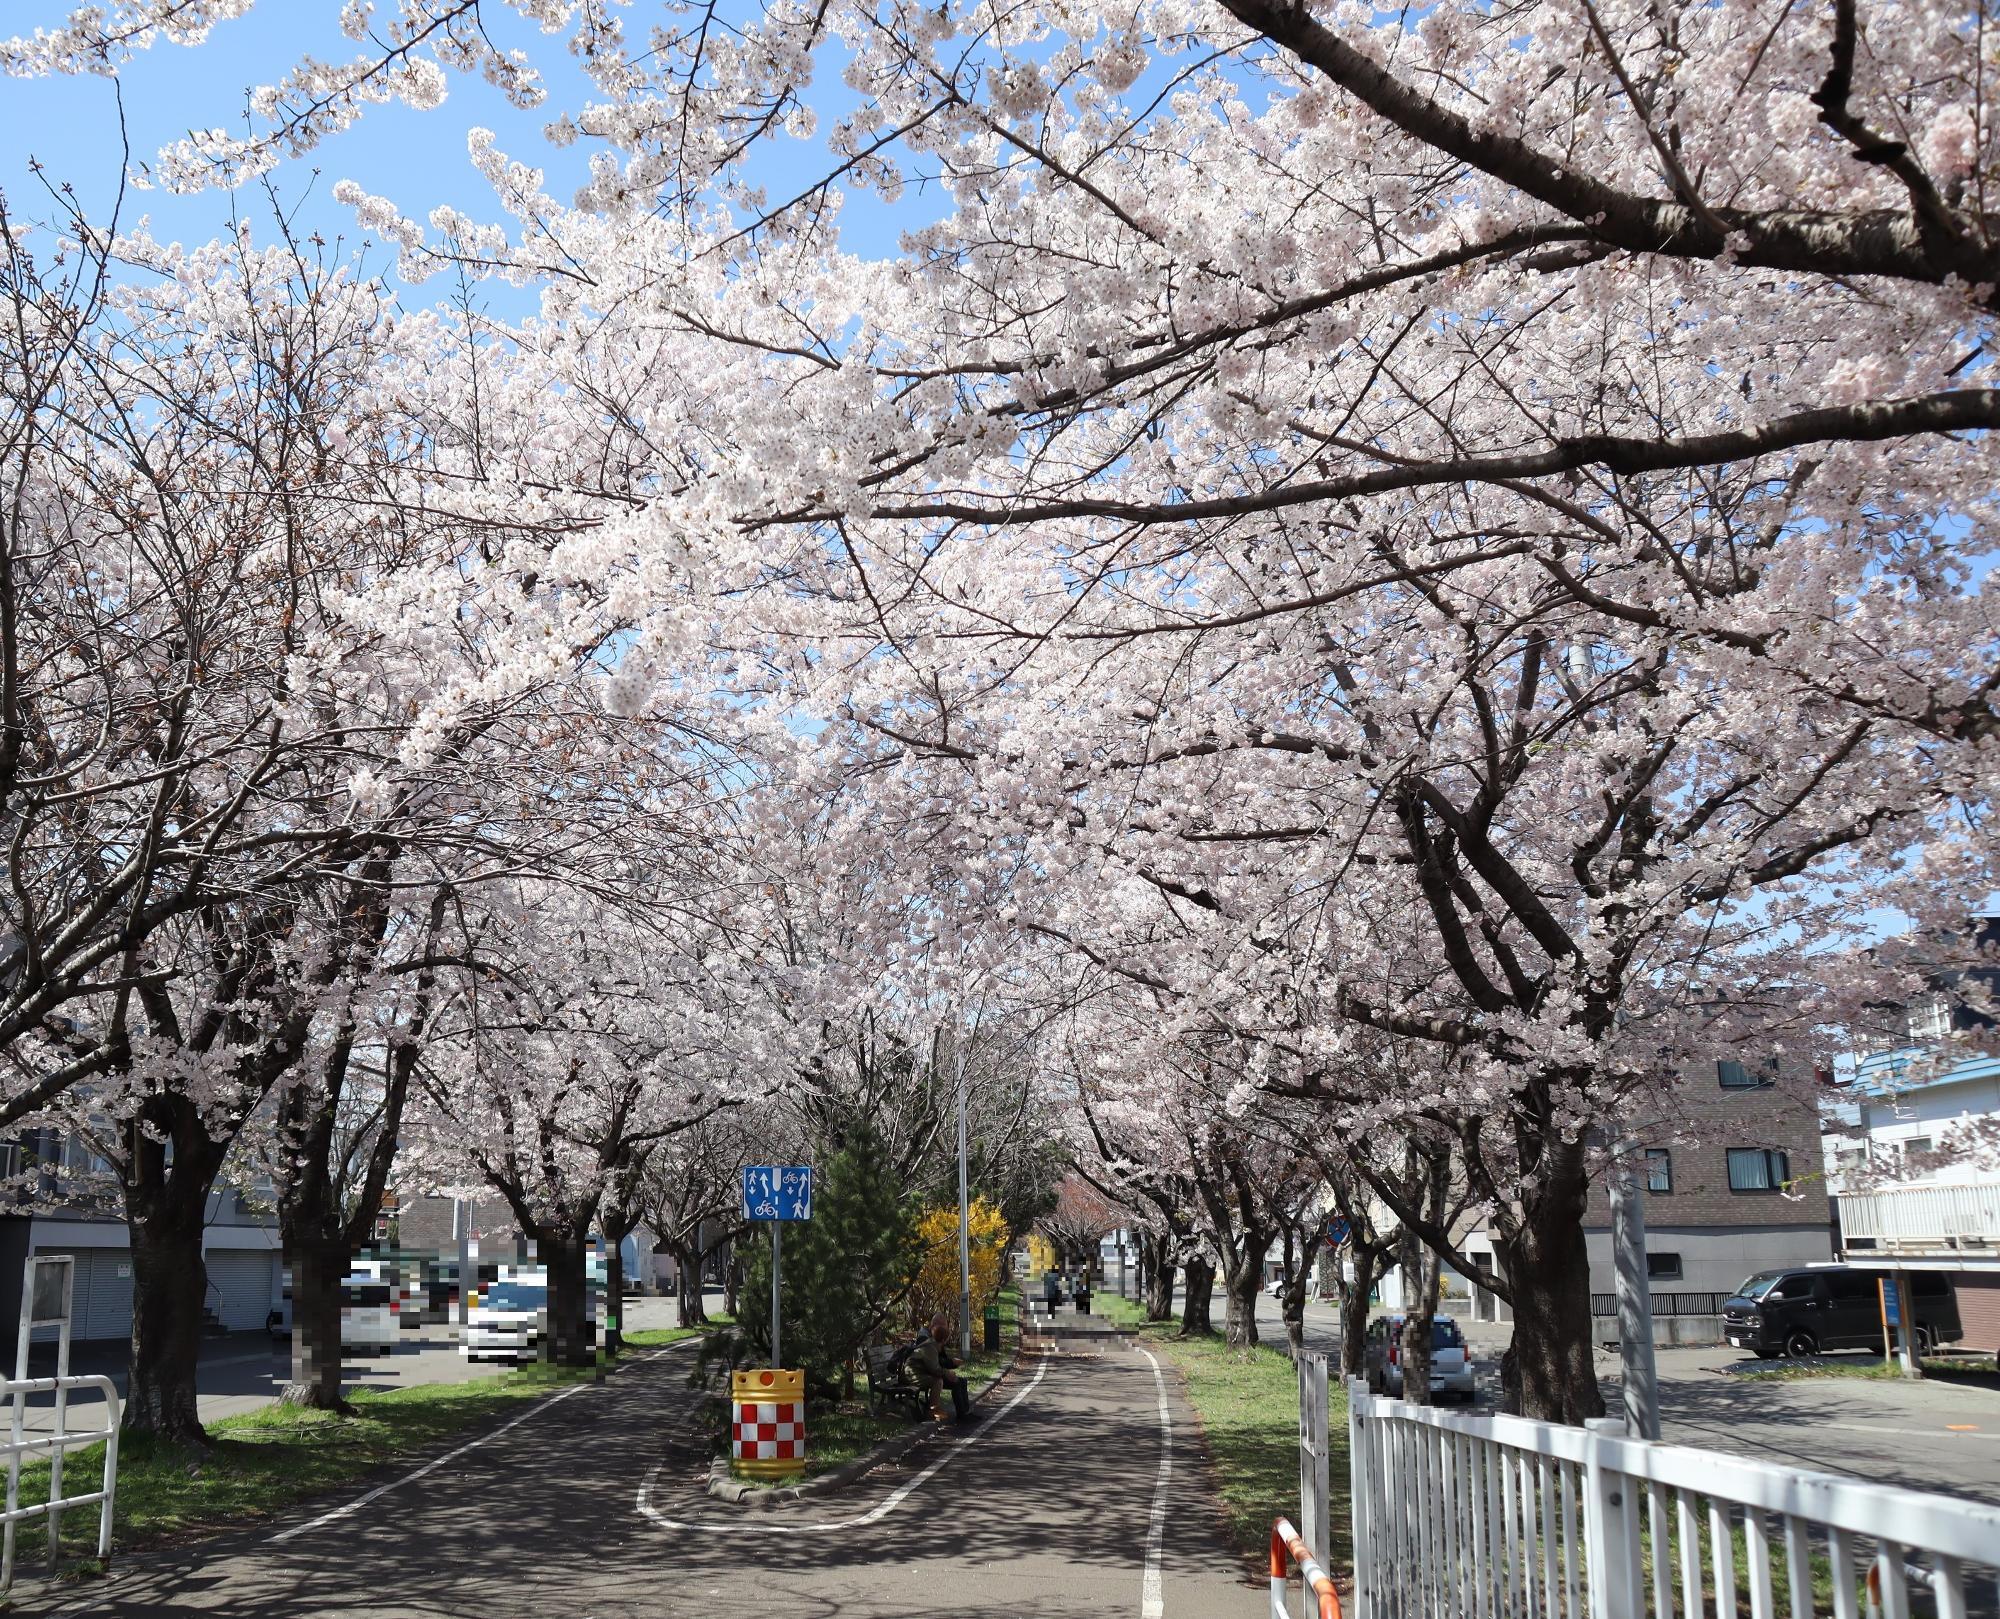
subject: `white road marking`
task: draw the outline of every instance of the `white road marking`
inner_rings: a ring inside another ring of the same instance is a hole
[[[1045,1375],[1051,1359],[1045,1352],[1033,1378],[1000,1408],[986,1417],[970,1432],[959,1437],[933,1462],[869,1511],[851,1519],[821,1523],[789,1522],[789,1514],[771,1514],[779,1521],[747,1521],[741,1518],[709,1522],[686,1521],[669,1518],[652,1507],[649,1498],[662,1464],[655,1464],[642,1479],[635,1501],[636,1511],[657,1525],[668,1529],[733,1534],[797,1534],[851,1529],[871,1524],[884,1518],[952,1460],[965,1445],[982,1436],[1033,1392]]]
[[[1141,1619],[1162,1619],[1164,1608],[1160,1563],[1166,1517],[1167,1497],[1172,1465],[1172,1421],[1164,1380],[1158,1361],[1149,1350],[1135,1345],[1151,1367],[1156,1388],[1161,1434],[1161,1452],[1149,1520],[1142,1587]]]
[[[586,1383],[577,1383],[550,1396],[501,1426],[444,1454],[403,1476],[384,1484],[341,1506],[270,1536],[269,1543],[277,1544],[350,1515],[383,1496],[418,1480],[446,1464],[502,1435],[564,1399],[594,1385]],[[689,1339],[667,1346],[643,1358],[648,1363],[695,1340]]]

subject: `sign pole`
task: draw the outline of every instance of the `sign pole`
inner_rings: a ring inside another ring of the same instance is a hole
[[[781,1344],[781,1305],[780,1272],[782,1222],[774,1219],[771,1223],[771,1232],[773,1252],[772,1281],[771,1334],[772,1360],[774,1369],[782,1369]]]

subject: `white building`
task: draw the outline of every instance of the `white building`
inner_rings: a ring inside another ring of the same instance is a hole
[[[1948,1034],[1993,1032],[1992,1020],[1966,1007],[1953,979],[1907,1013],[1908,1045],[1863,1056],[1838,1101],[1826,1109],[1823,1138],[1825,1165],[1842,1251],[1849,1263],[1885,1266],[1901,1260],[1914,1268],[1947,1271],[1954,1279],[1965,1336],[1960,1348],[2000,1351],[2000,1170],[1989,1166],[2000,1143],[2000,1057],[1973,1054],[1937,1073],[1930,1058]],[[1982,942],[2000,946],[2000,919],[1984,918],[1979,925]],[[1979,971],[1989,989],[2000,983],[2000,968]],[[1985,1137],[1989,1151],[1970,1150]]]

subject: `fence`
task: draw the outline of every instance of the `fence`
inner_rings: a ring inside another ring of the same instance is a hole
[[[1654,1317],[1721,1316],[1727,1295],[1716,1293],[1669,1293],[1654,1292],[1650,1296]],[[1616,1294],[1591,1294],[1591,1313],[1598,1317],[1615,1317],[1618,1313]]]
[[[1313,1557],[1321,1563],[1331,1562],[1330,1525],[1329,1377],[1327,1357],[1322,1351],[1300,1351],[1296,1361],[1299,1390],[1300,1515],[1304,1541]]]
[[[2000,1241],[2000,1185],[1975,1184],[1892,1188],[1839,1195],[1839,1215],[1844,1240],[1853,1245],[1937,1251],[1988,1247]]]
[[[1464,1416],[1373,1397],[1356,1381],[1348,1394],[1357,1619],[1780,1619],[1826,1614],[1839,1619],[1911,1619],[1913,1588],[1940,1619],[1967,1619],[1969,1589],[1992,1595],[2000,1551],[2000,1511],[1971,1503],[1765,1463],[1724,1453],[1625,1438],[1615,1418],[1576,1428],[1500,1416]]]
[[[56,1572],[62,1511],[68,1507],[99,1506],[98,1558],[107,1559],[110,1551],[121,1405],[115,1386],[108,1377],[69,1374],[75,1260],[69,1255],[32,1255],[25,1261],[15,1376],[0,1380],[0,1397],[10,1404],[10,1432],[4,1449],[6,1476],[4,1511],[0,1517],[0,1598],[12,1587],[18,1523],[41,1515],[47,1518],[49,1572]],[[68,1451],[100,1442],[105,1444],[102,1475],[98,1490],[64,1496],[63,1464]],[[68,1392],[81,1388],[97,1389],[104,1396],[106,1419],[105,1429],[68,1429]],[[49,1462],[46,1501],[26,1508],[18,1501],[22,1458],[45,1453]],[[32,1329],[50,1325],[57,1329],[56,1370],[52,1378],[27,1377]],[[40,1393],[54,1393],[53,1433],[31,1436],[26,1430],[27,1396]]]

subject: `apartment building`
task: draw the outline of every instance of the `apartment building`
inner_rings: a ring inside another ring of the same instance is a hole
[[[1959,1347],[2000,1352],[2000,1054],[2000,1035],[1983,1005],[2000,987],[2000,966],[1934,974],[1927,994],[1903,1011],[1905,1040],[1857,1055],[1854,1070],[1825,1108],[1823,1147],[1841,1257],[1849,1263],[1883,1269],[1901,1266],[1948,1272],[1955,1285],[1965,1337]],[[2000,951],[2000,918],[1983,917],[1973,923],[1977,939],[1988,951]],[[1963,1054],[1949,1061],[1939,1051],[1948,1040]]]
[[[1729,1057],[1691,1068],[1676,1088],[1624,1122],[1623,1129],[1643,1150],[1644,1214],[1657,1343],[1719,1342],[1721,1300],[1753,1271],[1827,1261],[1833,1256],[1827,1192],[1821,1171],[1816,1077],[1786,1070],[1777,1061]],[[1585,1219],[1593,1313],[1602,1342],[1616,1340],[1616,1311],[1607,1153],[1591,1190]],[[1471,1280],[1474,1320],[1510,1320],[1507,1306],[1474,1275]],[[1467,1239],[1467,1251],[1482,1275],[1498,1268],[1490,1234],[1481,1230]]]

